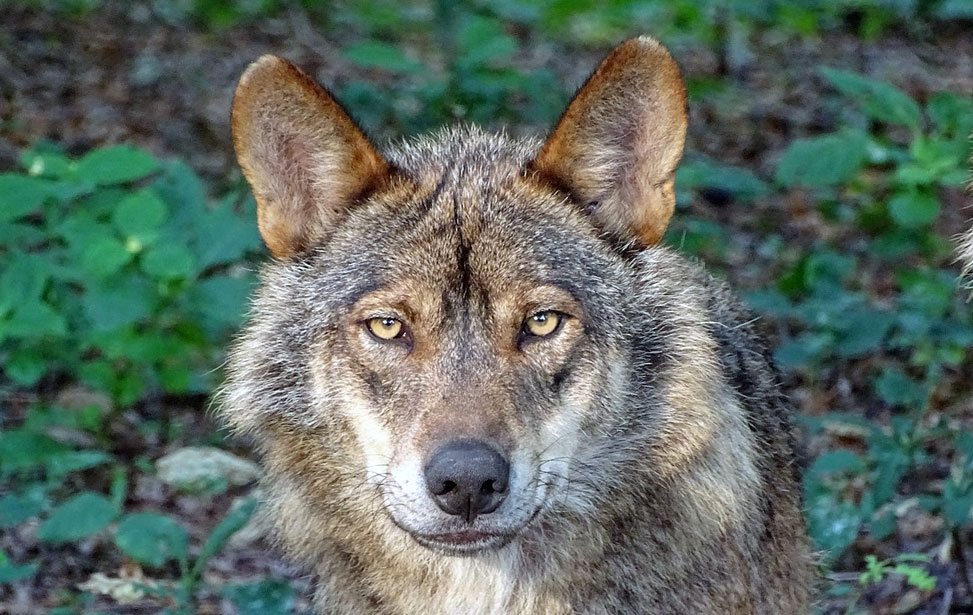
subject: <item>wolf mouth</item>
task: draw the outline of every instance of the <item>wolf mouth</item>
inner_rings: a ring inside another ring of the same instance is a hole
[[[429,534],[422,534],[412,533],[413,538],[423,546],[450,555],[471,555],[482,551],[499,549],[509,543],[514,538],[513,534],[502,534],[472,531],[458,531],[445,533]]]

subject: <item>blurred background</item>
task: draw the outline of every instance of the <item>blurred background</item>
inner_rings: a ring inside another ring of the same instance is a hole
[[[669,45],[689,84],[691,115],[687,153],[678,175],[678,210],[665,241],[730,281],[762,319],[796,409],[805,451],[805,498],[810,532],[822,555],[822,614],[970,614],[973,606],[973,308],[958,285],[951,238],[968,226],[970,134],[973,130],[973,0],[618,0],[315,2],[308,0],[0,0],[0,613],[307,614],[308,578],[266,546],[255,507],[255,468],[246,442],[228,439],[207,411],[230,337],[240,324],[258,264],[267,257],[256,233],[253,202],[233,160],[228,118],[234,83],[248,62],[268,51],[287,57],[328,87],[379,143],[458,122],[475,122],[521,135],[546,131],[603,54],[625,37],[647,32]]]

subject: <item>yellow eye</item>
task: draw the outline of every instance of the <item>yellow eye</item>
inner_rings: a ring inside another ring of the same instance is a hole
[[[529,317],[524,323],[524,331],[529,335],[537,337],[546,337],[552,334],[559,328],[562,318],[559,313],[552,311],[546,311],[537,313]]]
[[[389,317],[377,317],[366,320],[366,325],[370,333],[382,340],[391,340],[400,337],[403,333],[404,328],[403,324],[400,320]]]

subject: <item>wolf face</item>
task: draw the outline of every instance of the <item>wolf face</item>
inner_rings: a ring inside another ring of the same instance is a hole
[[[244,73],[234,99],[233,128],[238,158],[257,199],[259,231],[276,259],[264,268],[248,325],[232,352],[221,411],[234,428],[253,434],[264,455],[272,518],[287,549],[317,567],[330,612],[621,612],[635,612],[631,596],[641,591],[640,608],[675,613],[649,605],[690,601],[726,614],[752,602],[742,584],[711,599],[689,590],[701,582],[702,561],[728,578],[774,578],[782,574],[757,553],[759,535],[773,534],[783,570],[803,566],[803,533],[794,495],[787,436],[771,371],[750,339],[721,286],[665,248],[657,247],[674,208],[673,180],[686,132],[686,97],[679,71],[665,49],[649,38],[624,42],[597,68],[544,143],[456,127],[379,153],[328,94],[285,60],[265,55]],[[675,598],[668,586],[678,576],[688,589],[685,598]],[[470,581],[493,577],[482,592],[468,592]],[[599,571],[580,571],[602,561]]]
[[[597,399],[621,394],[606,375],[624,340],[609,323],[623,320],[631,281],[617,258],[600,240],[589,222],[555,191],[519,173],[526,161],[522,149],[472,131],[446,133],[435,145],[413,144],[390,156],[397,169],[411,178],[411,185],[393,188],[396,197],[362,203],[336,236],[311,257],[314,272],[303,277],[311,292],[305,299],[321,329],[310,358],[311,387],[319,415],[342,418],[356,435],[363,470],[378,489],[385,510],[396,524],[425,546],[453,553],[498,547],[511,539],[553,499],[561,497],[580,430],[598,414]],[[313,306],[325,296],[328,305]]]
[[[659,326],[630,303],[637,285],[622,255],[627,246],[656,241],[672,208],[672,173],[681,151],[685,127],[685,96],[672,60],[654,41],[633,40],[594,75],[543,150],[534,142],[519,143],[470,128],[450,130],[379,156],[331,99],[293,67],[276,58],[261,58],[243,77],[234,107],[234,129],[242,166],[258,197],[261,232],[278,260],[253,318],[265,327],[281,322],[300,322],[302,347],[287,357],[288,369],[300,374],[307,404],[289,405],[292,389],[263,406],[251,420],[282,419],[309,426],[337,423],[355,435],[356,472],[344,469],[358,490],[372,490],[393,522],[422,544],[451,554],[502,547],[554,502],[585,497],[582,489],[567,490],[580,434],[616,423],[603,416],[626,391],[627,378],[614,373],[633,336],[651,338]],[[645,86],[654,88],[649,100],[637,100]],[[334,448],[326,439],[320,442],[323,455]],[[631,209],[631,199],[644,199],[643,208]],[[619,92],[617,81],[635,79]]]

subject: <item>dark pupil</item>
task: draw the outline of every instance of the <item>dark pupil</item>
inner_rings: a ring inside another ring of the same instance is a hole
[[[533,317],[535,322],[541,324],[545,323],[548,317],[547,314],[538,314]]]
[[[392,328],[396,322],[395,319],[389,318],[385,318],[380,322],[382,322],[382,326],[385,328]]]

